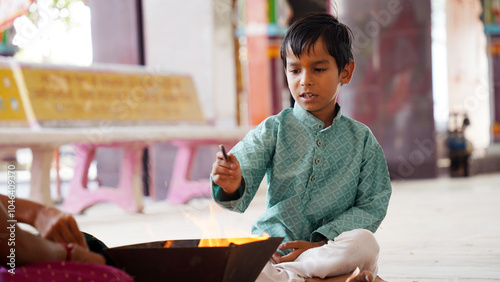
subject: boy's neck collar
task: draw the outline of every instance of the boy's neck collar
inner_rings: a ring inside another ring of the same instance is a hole
[[[296,118],[307,127],[317,131],[321,130],[325,128],[325,124],[324,123],[309,112],[301,107],[298,103],[295,103],[293,110],[293,113]],[[340,119],[342,114],[341,113],[341,109],[340,105],[336,102],[335,109],[336,114],[333,119],[332,124],[330,127],[334,125],[335,125],[336,121]]]

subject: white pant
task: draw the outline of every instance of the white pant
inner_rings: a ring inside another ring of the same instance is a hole
[[[374,236],[370,231],[363,229],[357,229],[342,233],[333,240],[322,246],[310,249],[302,253],[295,261],[276,264],[268,262],[257,279],[258,282],[282,281],[296,282],[297,281],[303,281],[307,278],[317,277],[322,278],[343,275],[352,272],[358,267],[362,270],[369,270],[376,278],[377,270],[377,261],[379,253],[379,246]]]

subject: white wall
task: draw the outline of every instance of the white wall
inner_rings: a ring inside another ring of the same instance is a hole
[[[236,94],[233,37],[232,30],[230,24],[230,0],[191,0],[187,1],[171,0],[143,0],[144,20],[145,61],[147,66],[158,70],[192,75],[204,114],[208,121],[218,124],[236,124]]]
[[[479,1],[473,0],[447,0],[447,25],[448,79],[450,112],[457,111],[466,112],[470,118],[471,124],[465,133],[467,138],[472,142],[475,149],[486,149],[490,143],[491,128],[490,107],[490,92],[488,78],[488,64],[486,52],[486,39],[482,22],[480,21],[481,5]]]

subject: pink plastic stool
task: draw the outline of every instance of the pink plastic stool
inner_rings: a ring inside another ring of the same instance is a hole
[[[170,184],[169,191],[167,195],[167,201],[172,204],[183,204],[196,197],[205,197],[210,196],[210,182],[209,178],[201,180],[190,180],[190,174],[194,158],[198,147],[204,145],[212,145],[225,144],[227,151],[236,144],[237,140],[230,142],[211,139],[201,139],[199,140],[176,140],[172,142],[178,149],[173,170],[172,178]]]
[[[142,195],[143,194],[141,177],[142,171],[142,155],[145,145],[141,142],[134,142],[130,143],[120,143],[108,145],[84,144],[76,144],[76,161],[73,179],[70,184],[70,190],[63,204],[63,209],[67,212],[75,214],[80,213],[92,205],[99,202],[113,202],[125,210],[132,212],[141,212],[143,208]],[[119,147],[123,149],[123,156],[118,187],[114,188],[108,187],[99,187],[97,190],[91,191],[87,188],[89,166],[95,156],[96,147]]]

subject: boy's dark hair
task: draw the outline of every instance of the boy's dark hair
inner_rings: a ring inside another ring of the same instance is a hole
[[[354,61],[352,50],[352,32],[346,25],[339,22],[337,18],[328,13],[311,13],[294,22],[288,30],[282,42],[280,53],[284,68],[286,68],[286,60],[287,50],[289,46],[294,55],[298,58],[305,52],[309,53],[311,49],[319,38],[323,38],[328,52],[331,56],[335,58],[340,73],[349,62]]]

